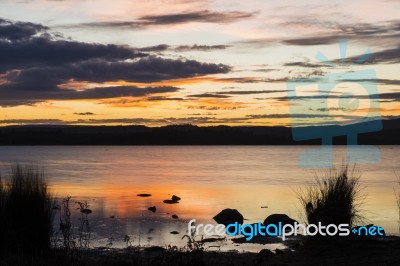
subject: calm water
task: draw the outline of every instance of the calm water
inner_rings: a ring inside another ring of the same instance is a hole
[[[93,212],[90,216],[91,228],[93,232],[92,246],[101,246],[107,244],[111,238],[114,248],[123,246],[123,235],[129,235],[134,240],[133,244],[150,245],[181,245],[185,242],[181,238],[186,232],[187,222],[193,218],[200,222],[212,222],[212,217],[225,208],[236,208],[243,214],[248,223],[263,221],[270,213],[285,213],[300,221],[304,221],[295,192],[301,187],[313,181],[317,169],[303,169],[298,166],[298,157],[301,152],[312,147],[270,146],[179,146],[156,147],[152,146],[126,147],[34,147],[0,147],[0,166],[2,175],[9,171],[9,165],[14,162],[36,164],[42,167],[54,193],[59,197],[72,196],[71,202],[87,200]],[[361,183],[367,196],[364,207],[364,212],[370,222],[384,227],[388,234],[398,234],[398,213],[393,189],[396,185],[395,171],[399,172],[398,157],[400,146],[381,146],[381,163],[357,166],[361,173]],[[345,147],[335,147],[335,162],[340,165],[345,155]],[[168,205],[161,202],[175,194],[183,198],[179,204]],[[140,193],[151,193],[152,197],[144,198],[136,197]],[[151,206],[157,206],[157,213],[152,213],[146,209]],[[224,247],[242,249],[245,247],[235,247],[227,242]],[[172,214],[178,215],[180,219],[171,219]],[[172,231],[179,231],[178,235],[169,234]],[[79,221],[75,220],[73,224],[77,225]],[[78,212],[73,213],[77,219]]]

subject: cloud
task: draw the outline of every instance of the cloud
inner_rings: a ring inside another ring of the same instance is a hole
[[[194,51],[209,51],[218,50],[222,50],[226,49],[230,47],[230,45],[199,45],[195,44],[192,46],[182,45],[175,48],[175,51],[179,52]]]
[[[162,52],[170,49],[171,46],[166,44],[162,44],[158,45],[152,46],[140,48],[137,50],[144,52]]]
[[[388,79],[342,79],[339,81],[343,82],[347,82],[364,83],[374,83],[385,85],[400,85],[400,80]]]
[[[229,23],[244,19],[253,17],[254,13],[249,13],[236,11],[228,12],[214,12],[207,10],[192,12],[188,13],[170,14],[154,16],[144,16],[138,19],[143,23],[147,25],[162,25],[179,24],[191,22],[222,23]]]
[[[165,44],[161,44],[159,45],[151,46],[147,47],[139,48],[136,50],[143,52],[161,52],[168,51],[181,52],[200,51],[204,51],[204,52],[216,50],[222,50],[226,49],[230,47],[230,45],[196,45],[198,44],[190,45],[185,45],[173,46]]]
[[[4,78],[9,82],[0,86],[0,90],[53,90],[58,89],[58,85],[66,83],[70,80],[93,82],[97,83],[123,80],[131,82],[153,82],[201,76],[210,74],[225,73],[230,71],[230,67],[220,64],[211,64],[203,63],[193,60],[180,60],[166,59],[158,57],[147,57],[133,62],[111,62],[104,60],[93,60],[57,66],[43,66],[27,68],[20,71],[9,71]]]
[[[189,97],[196,98],[229,98],[230,96],[218,94],[219,93],[201,93],[203,94],[199,94],[189,95]]]
[[[329,65],[323,64],[311,63],[307,61],[295,61],[297,62],[292,62],[284,63],[283,66],[294,66],[299,67],[312,68],[329,67]]]
[[[120,81],[142,83],[160,82],[170,80],[200,77],[205,75],[227,73],[232,69],[228,66],[222,64],[206,63],[182,58],[176,59],[164,58],[156,54],[149,55],[147,52],[161,51],[170,47],[166,45],[161,45],[140,50],[125,46],[111,44],[107,45],[91,43],[85,43],[62,39],[47,32],[48,28],[37,24],[0,20],[0,59],[0,87],[1,105],[6,106],[24,104],[33,104],[39,101],[59,99],[99,99],[117,97],[138,97],[152,93],[165,93],[177,91],[177,88],[169,87],[153,87],[148,90],[130,86],[122,86],[114,87],[101,85],[107,83]],[[80,83],[94,83],[96,87],[91,89],[68,87],[69,82]],[[18,30],[18,35],[12,35],[9,28]]]
[[[0,39],[6,40],[9,41],[22,41],[28,39],[37,34],[46,31],[48,28],[39,24],[37,24],[26,22],[20,22],[12,23],[11,21],[0,18]]]
[[[276,93],[287,92],[287,90],[257,90],[239,91],[234,91],[230,90],[232,91],[228,91],[218,92],[222,94],[234,95],[238,95],[255,94],[261,94]]]
[[[90,112],[77,112],[73,113],[73,114],[81,116],[87,116],[96,115],[94,113]]]
[[[207,10],[202,10],[200,11],[181,13],[168,14],[160,15],[149,15],[140,17],[136,20],[128,21],[113,21],[93,22],[83,23],[76,25],[66,25],[66,27],[71,27],[75,26],[82,27],[94,27],[115,28],[119,28],[140,29],[151,26],[162,26],[169,25],[184,24],[193,22],[206,23],[232,23],[241,20],[250,18],[254,16],[254,13],[242,12],[238,11],[222,12],[218,12]]]
[[[363,64],[396,64],[400,63],[400,46],[397,46],[399,47],[387,49],[380,51],[372,53],[371,57],[367,59],[365,63]],[[363,55],[359,55],[355,56],[346,58],[347,63],[348,62],[354,62],[358,60]],[[400,37],[400,33],[398,37],[399,39]]]
[[[179,97],[173,97],[157,96],[149,96],[151,97],[147,97],[147,101],[183,101],[186,99]]]
[[[9,69],[37,66],[50,66],[96,59],[99,60],[116,61],[143,57],[147,54],[136,51],[129,47],[111,44],[109,45],[79,42],[57,38],[54,34],[50,34],[46,32],[40,35],[35,34],[49,29],[41,25],[31,23],[6,21],[0,24],[0,72]],[[17,29],[15,33],[8,33],[15,28]]]
[[[296,38],[284,40],[282,42],[283,44],[292,45],[304,46],[323,45],[336,43],[339,41],[338,40],[346,38],[346,36],[344,35],[332,35],[322,36],[318,35],[320,36],[314,36],[302,38]]]
[[[35,125],[33,124],[40,125],[64,125],[69,123],[60,119],[3,119],[5,120],[0,120],[0,125],[3,124],[28,124]]]
[[[349,92],[349,94],[336,94],[338,95],[326,94],[313,95],[305,96],[296,96],[290,97],[290,100],[302,100],[323,99],[323,100],[330,99],[341,99],[345,98],[358,99],[370,99],[374,101],[382,100],[399,101],[400,101],[400,92],[392,92],[375,94],[367,95],[354,95]],[[273,99],[280,101],[287,101],[289,100],[288,96],[280,96],[278,97],[274,97]]]
[[[245,95],[260,94],[279,93],[285,93],[288,91],[286,90],[238,90],[233,90],[229,91],[222,91],[209,93],[195,94],[190,95],[187,97],[194,98],[229,98],[233,95]]]
[[[150,87],[142,88],[131,86],[114,86],[112,87],[102,87],[83,90],[78,91],[70,89],[60,89],[48,91],[25,91],[22,93],[16,90],[10,90],[8,91],[0,90],[0,106],[11,106],[33,104],[49,100],[91,100],[128,97],[141,97],[155,94],[176,92],[181,89],[174,87]]]
[[[311,27],[317,27],[312,31],[316,33],[297,35],[302,37],[276,38],[268,38],[248,39],[233,43],[234,44],[254,48],[263,48],[272,45],[282,44],[285,45],[308,46],[324,45],[335,44],[344,39],[351,41],[356,41],[365,44],[389,48],[382,56],[389,56],[392,60],[397,53],[398,57],[398,51],[392,49],[398,45],[398,40],[400,36],[400,20],[378,23],[360,23],[346,24],[335,21],[331,22],[327,22],[323,19],[314,18],[310,19],[308,16],[302,17],[296,16],[293,21],[289,21],[275,25],[280,27],[284,26],[289,27],[295,25],[295,30]]]
[[[326,114],[291,114],[287,113],[289,114],[272,114],[252,115],[247,115],[246,117],[254,119],[264,119],[268,118],[269,119],[274,119],[293,118],[332,118],[332,115]]]
[[[364,43],[376,44],[389,46],[398,44],[398,39],[400,36],[400,21],[396,21],[391,23],[386,23],[381,25],[365,23],[345,24],[336,23],[336,24],[332,30],[328,32],[301,38],[294,38],[283,40],[282,43],[290,45],[308,46],[311,45],[324,45],[337,43],[341,39],[361,41]]]

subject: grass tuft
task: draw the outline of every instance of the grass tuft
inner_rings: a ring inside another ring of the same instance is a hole
[[[355,168],[349,169],[349,165],[342,165],[340,169],[332,168],[317,176],[313,185],[305,189],[298,192],[298,197],[305,212],[307,220],[309,224],[318,224],[319,221],[323,225],[333,224],[337,225],[342,224],[349,224],[351,227],[355,225],[360,224],[365,220],[361,213],[361,206],[365,198],[359,186],[359,179],[360,175],[356,173]]]
[[[398,187],[397,192],[395,188],[395,194],[397,206],[398,207],[399,217],[398,223],[399,229],[399,234],[400,232],[400,175],[396,174],[397,181]]]
[[[22,166],[17,164],[12,166],[10,177],[5,179],[0,179],[0,251],[5,252],[21,252],[25,253],[38,252],[44,252],[50,250],[50,240],[52,233],[52,224],[53,216],[52,207],[53,199],[49,192],[43,173],[33,166]]]

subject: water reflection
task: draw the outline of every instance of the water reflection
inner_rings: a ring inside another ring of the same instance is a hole
[[[300,221],[304,221],[296,195],[296,189],[313,181],[315,171],[299,168],[297,158],[308,147],[269,146],[255,147],[0,147],[1,174],[6,175],[10,162],[30,163],[37,164],[44,168],[53,192],[60,198],[72,195],[72,202],[87,200],[93,211],[90,217],[93,234],[94,245],[105,245],[113,240],[113,246],[124,246],[123,237],[129,234],[136,244],[147,245],[183,245],[185,241],[181,239],[187,229],[187,222],[192,219],[205,223],[213,223],[211,218],[224,208],[234,208],[239,210],[245,218],[247,223],[262,221],[271,213],[284,213]],[[368,195],[364,207],[365,213],[370,222],[383,226],[388,234],[398,233],[398,213],[393,190],[396,181],[394,172],[400,147],[380,147],[382,158],[380,164],[358,165],[362,175],[360,180],[364,190]],[[345,148],[335,147],[335,162],[340,164]],[[182,198],[178,204],[164,204],[163,200],[170,199],[173,194]],[[79,223],[79,213],[74,209],[76,227]],[[145,198],[135,196],[141,193],[153,194]],[[156,206],[158,210],[154,213],[147,209],[151,206]],[[170,218],[174,214],[178,215],[179,219]],[[177,236],[169,233],[173,231],[178,231]]]

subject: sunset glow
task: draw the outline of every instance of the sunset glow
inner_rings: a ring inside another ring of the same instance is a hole
[[[223,125],[290,125],[287,97],[287,81],[296,78],[313,78],[323,82],[324,76],[333,73],[373,69],[376,73],[376,80],[338,80],[338,82],[377,83],[379,93],[380,113],[384,119],[400,117],[398,85],[399,53],[398,39],[399,31],[398,12],[400,5],[397,1],[358,1],[348,2],[335,0],[325,4],[315,1],[300,2],[296,1],[273,2],[257,0],[245,1],[211,1],[207,0],[187,1],[180,0],[168,1],[153,0],[147,1],[77,1],[10,1],[0,2],[0,125],[36,124],[97,125],[130,125],[135,124],[158,126],[172,124]],[[372,110],[361,107],[338,119],[351,120]],[[338,43],[342,40],[347,40],[346,60],[340,63],[341,54]],[[351,65],[369,49],[373,55],[362,64]],[[302,124],[324,123],[323,119],[311,115],[303,120]],[[333,67],[315,58],[319,52],[338,66]],[[353,94],[351,86],[343,89]],[[362,98],[363,93],[353,96]]]

